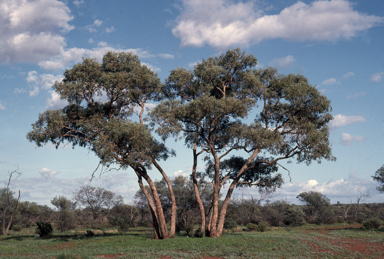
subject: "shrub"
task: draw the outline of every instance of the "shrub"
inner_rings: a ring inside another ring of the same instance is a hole
[[[204,233],[203,232],[202,230],[201,232],[201,227],[200,227],[195,231],[194,236],[195,237],[202,238]]]
[[[265,232],[268,227],[268,223],[266,222],[259,222],[257,226],[258,226],[258,229],[256,229],[260,232]]]
[[[296,206],[290,206],[286,211],[284,214],[284,219],[283,221],[286,225],[295,227],[297,226],[301,226],[305,224],[305,219],[304,221],[305,215],[303,211],[300,207]]]
[[[129,229],[131,225],[131,221],[129,217],[128,216],[124,216],[122,217],[112,217],[108,218],[108,220],[109,224],[115,227],[117,227],[118,231],[119,234],[124,235]]]
[[[92,229],[96,229],[104,231],[108,226],[108,224],[98,223],[92,223],[91,226]],[[112,225],[109,221],[109,220],[108,218],[108,222],[111,226]]]
[[[226,218],[224,224],[224,228],[226,229],[230,229],[237,228],[237,223],[231,218]]]
[[[36,229],[36,233],[40,235],[40,237],[48,236],[52,234],[53,230],[51,223],[47,222],[39,221],[41,222],[36,222],[37,227]]]
[[[22,226],[20,225],[14,225],[12,228],[12,230],[17,232],[22,230]]]
[[[252,223],[248,223],[247,225],[247,229],[251,231],[254,231],[258,229],[258,226],[257,225]]]
[[[87,237],[91,237],[95,235],[94,231],[90,230],[86,230],[86,235]]]
[[[58,229],[62,232],[76,228],[75,219],[76,221],[75,216],[73,211],[66,209],[68,210],[64,210],[58,213],[57,223]]]
[[[382,222],[378,219],[376,218],[372,218],[370,219],[369,219],[363,222],[363,227],[367,229],[378,229],[380,227],[381,223]]]
[[[336,222],[336,220],[334,212],[330,206],[323,206],[322,210],[320,212],[319,216],[316,218],[315,223],[320,225],[321,224],[332,224]]]

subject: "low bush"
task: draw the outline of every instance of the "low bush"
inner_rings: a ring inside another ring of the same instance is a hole
[[[17,232],[22,230],[22,226],[20,225],[14,225],[12,228],[12,230]]]
[[[305,215],[303,211],[300,207],[296,206],[293,205],[288,208],[284,214],[284,219],[283,221],[285,225],[296,227],[297,226],[301,226],[305,224]]]
[[[121,217],[112,217],[108,218],[108,220],[109,224],[115,227],[117,227],[119,234],[124,235],[129,229],[131,225],[131,221],[129,217],[128,216],[125,216]]]
[[[259,222],[257,226],[258,226],[258,229],[256,229],[260,232],[264,232],[266,231],[268,227],[268,223],[266,222]]]
[[[372,218],[370,219],[369,219],[363,222],[363,227],[367,229],[377,229],[379,228],[381,224],[381,220],[380,220],[376,218]]]
[[[195,237],[202,238],[204,233],[205,232],[201,231],[201,227],[200,227],[195,231],[194,236]]]
[[[47,222],[39,221],[41,222],[36,222],[37,227],[36,230],[36,234],[40,235],[40,237],[48,236],[52,234],[53,230],[51,223]]]
[[[255,231],[259,228],[258,227],[257,225],[252,223],[248,223],[247,225],[247,229],[251,231]]]
[[[94,231],[90,230],[86,230],[86,235],[87,237],[91,237],[95,235]]]
[[[227,229],[232,229],[237,228],[237,224],[236,221],[235,221],[231,218],[226,218],[224,222],[224,228]]]

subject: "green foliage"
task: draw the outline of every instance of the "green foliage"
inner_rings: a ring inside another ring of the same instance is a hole
[[[248,223],[247,225],[247,229],[251,231],[255,231],[258,230],[258,225],[257,225],[253,223]]]
[[[127,216],[122,216],[124,217],[112,217],[108,218],[108,220],[109,224],[115,227],[117,227],[118,231],[119,234],[124,235],[129,229],[132,225],[131,219]]]
[[[378,229],[381,225],[381,220],[380,220],[376,218],[371,218],[363,222],[363,227],[367,229]]]
[[[237,224],[236,221],[235,221],[231,218],[225,218],[224,224],[224,228],[227,229],[232,229],[237,228]]]
[[[204,236],[204,232],[202,230],[201,232],[201,227],[200,227],[195,231],[194,236],[195,237],[202,238]]]
[[[36,234],[38,234],[41,236],[39,237],[50,236],[52,234],[53,230],[51,223],[47,222],[39,221],[41,222],[36,222],[37,227],[36,230]]]
[[[257,231],[261,232],[265,232],[266,231],[268,227],[268,223],[266,222],[260,221],[262,222],[260,222],[256,225],[258,226]]]
[[[12,230],[18,232],[22,230],[22,226],[20,225],[13,225]]]
[[[321,213],[325,213],[324,216],[324,220],[326,220],[330,217],[331,213],[331,212],[325,210],[328,210],[330,205],[330,199],[328,198],[324,195],[319,192],[310,191],[308,192],[304,192],[300,193],[297,197],[301,202],[305,204],[304,210],[306,214],[308,223],[309,222],[315,222],[316,218],[320,217],[317,222],[321,223],[324,221],[321,217]]]
[[[86,235],[87,237],[91,237],[95,235],[95,234],[93,230],[86,230]]]
[[[379,182],[380,185],[377,188],[378,191],[380,192],[384,192],[384,165],[382,166],[376,171],[374,176],[371,177],[376,181]]]
[[[305,219],[304,221],[305,215],[302,209],[298,206],[293,205],[289,207],[288,207],[286,211],[284,213],[284,219],[283,221],[286,225],[295,227],[297,226],[301,226],[305,224]]]
[[[333,224],[336,222],[336,218],[333,210],[331,206],[323,206],[319,212],[319,214],[316,219],[315,222],[317,224]]]

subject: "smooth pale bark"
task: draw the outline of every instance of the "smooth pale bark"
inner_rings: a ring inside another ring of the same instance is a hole
[[[198,156],[196,150],[197,146],[195,142],[193,150],[193,163],[192,174],[192,178],[196,200],[198,204],[201,217],[201,230],[203,234],[203,237],[205,237],[206,225],[205,211],[203,203],[201,199],[197,183],[196,171],[197,169],[197,158]]]
[[[142,178],[137,171],[136,173],[138,177],[138,181],[140,188],[143,192],[145,196],[147,199],[149,207],[151,212],[153,223],[154,233],[155,239],[159,239],[160,235],[159,225],[158,222],[158,218],[156,213],[156,209],[151,196],[148,192],[143,183],[142,182]]]
[[[236,185],[240,179],[243,174],[249,169],[249,165],[258,154],[260,150],[255,150],[251,156],[243,166],[240,170],[237,176],[232,182],[227,192],[227,194],[222,206],[219,217],[219,220],[217,228],[217,237],[221,237],[224,225],[227,208]]]
[[[153,199],[154,200],[156,209],[159,226],[161,237],[159,238],[165,239],[169,238],[165,219],[163,210],[161,204],[160,198],[154,183],[148,175],[144,170],[137,170],[139,171],[141,176],[146,180],[151,190]]]
[[[171,198],[172,207],[171,208],[171,217],[170,228],[169,237],[170,237],[174,236],[176,228],[176,215],[177,211],[176,204],[175,196],[173,190],[172,185],[169,179],[158,163],[153,159],[152,162],[158,170],[162,175],[166,182],[167,183]]]
[[[214,165],[215,175],[213,187],[214,189],[212,204],[212,218],[210,224],[210,237],[217,237],[217,223],[219,212],[218,202],[219,198],[220,180],[219,178],[220,174],[220,161],[215,150],[211,144],[211,152],[214,157]]]

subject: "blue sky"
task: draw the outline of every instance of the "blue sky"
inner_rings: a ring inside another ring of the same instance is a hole
[[[12,182],[12,189],[21,191],[21,199],[46,204],[57,195],[72,197],[72,192],[84,184],[89,184],[89,178],[98,164],[97,158],[85,149],[67,147],[56,150],[51,144],[38,149],[24,137],[40,114],[48,109],[56,109],[66,105],[52,90],[53,82],[61,80],[64,71],[88,56],[100,59],[108,51],[129,51],[134,53],[164,81],[171,70],[180,67],[192,69],[197,62],[236,47],[254,55],[258,60],[258,67],[275,66],[281,74],[301,73],[331,101],[334,120],[330,123],[331,133],[330,138],[336,162],[313,163],[309,166],[291,163],[284,165],[290,170],[292,182],[285,170],[281,171],[286,183],[276,194],[275,198],[295,202],[297,193],[310,190],[319,191],[331,198],[332,203],[355,201],[360,192],[370,191],[372,197],[366,202],[383,202],[383,195],[374,190],[377,184],[370,178],[383,163],[384,131],[383,123],[384,71],[384,6],[382,0],[297,1],[286,0],[272,1],[189,0],[159,1],[115,1],[79,0],[73,1],[43,0],[1,0],[0,8],[0,186],[6,184],[9,172],[19,166],[22,176]],[[120,171],[108,173],[93,180],[92,185],[101,186],[122,195],[128,203],[138,189],[137,180],[133,171]],[[184,147],[182,142],[167,140],[166,144],[175,149],[178,155],[162,164],[169,176],[184,174],[188,175],[192,164],[191,151]],[[257,196],[257,190],[247,188],[236,192],[235,196],[240,194]],[[153,171],[152,176],[156,179],[160,179],[157,173]]]

